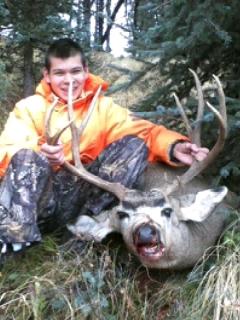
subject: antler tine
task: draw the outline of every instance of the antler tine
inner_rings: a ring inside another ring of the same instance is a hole
[[[198,104],[197,115],[195,123],[193,130],[191,139],[192,143],[196,144],[197,146],[201,146],[201,123],[203,118],[204,110],[204,100],[203,93],[201,85],[199,78],[196,73],[196,72],[189,68],[189,71],[193,74],[197,90],[198,98]]]
[[[227,119],[226,104],[224,92],[219,78],[215,75],[213,75],[213,77],[217,85],[217,89],[219,97],[219,110],[221,115],[222,115],[224,122],[225,123],[227,123]]]
[[[54,136],[51,135],[51,128],[50,123],[53,111],[54,111],[56,105],[57,105],[58,100],[55,96],[55,98],[52,104],[48,110],[46,111],[45,122],[45,136],[48,143],[48,144],[52,145],[55,144],[55,140]]]
[[[222,86],[220,81],[215,75],[214,78],[217,84],[217,88],[219,96],[220,112],[208,102],[206,102],[209,109],[213,112],[217,119],[219,124],[219,132],[217,140],[215,144],[208,154],[206,158],[202,161],[194,161],[190,168],[181,176],[176,179],[167,191],[168,195],[175,191],[180,185],[184,185],[190,181],[212,163],[223,148],[227,135],[227,118],[226,109],[225,98]]]
[[[190,140],[192,140],[192,136],[193,134],[192,129],[187,116],[183,107],[178,97],[174,92],[173,94],[175,101],[176,104],[179,110],[183,121],[186,129],[187,130],[188,138],[189,136]]]
[[[79,143],[78,130],[75,123],[72,121],[70,126],[72,137],[72,154],[74,163],[77,168],[81,168],[82,166],[82,164],[80,158],[80,152]],[[73,100],[72,96],[73,88],[73,81],[70,81],[68,89],[68,113],[70,122],[72,120],[73,120],[74,111],[73,110]]]
[[[188,70],[193,74],[195,81],[196,86],[198,95],[198,104],[197,115],[195,123],[194,128],[190,125],[189,120],[183,107],[178,97],[175,93],[173,95],[177,106],[179,110],[185,126],[188,136],[192,142],[193,143],[199,146],[201,146],[201,121],[203,117],[204,109],[204,103],[203,92],[202,90],[200,81],[196,73],[191,69]]]
[[[79,128],[78,129],[78,134],[81,138],[81,136],[90,118],[95,107],[96,102],[98,97],[99,96],[102,89],[102,86],[98,86],[100,87],[98,88],[94,97],[91,102],[88,112],[85,118],[82,122]]]
[[[46,139],[49,145],[56,145],[61,135],[70,125],[73,120],[66,124],[63,128],[59,130],[53,135],[52,136],[50,127],[51,128],[50,124],[52,115],[55,108],[58,102],[58,98],[55,98],[52,105],[50,107],[47,111],[46,113],[45,122],[45,133]]]
[[[72,149],[75,155],[74,161],[77,160],[78,166],[77,168],[68,162],[65,162],[65,166],[73,173],[92,184],[97,186],[107,191],[116,195],[120,200],[123,199],[125,193],[127,189],[119,183],[114,183],[106,181],[97,176],[94,175],[86,170],[82,164],[80,157],[79,146],[79,142],[80,138],[79,135],[81,135],[83,131],[86,127],[92,113],[96,105],[96,103],[101,91],[101,85],[96,92],[93,98],[89,108],[86,116],[79,128],[73,122],[71,126],[72,138]],[[72,105],[72,86],[69,86],[68,104],[69,112],[69,116],[71,120],[73,112]]]

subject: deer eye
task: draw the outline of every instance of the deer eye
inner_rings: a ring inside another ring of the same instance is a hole
[[[170,208],[164,208],[161,212],[161,214],[167,217],[168,219],[170,217],[173,210]]]
[[[121,220],[127,218],[129,218],[129,214],[123,211],[117,211],[117,213],[119,217]]]

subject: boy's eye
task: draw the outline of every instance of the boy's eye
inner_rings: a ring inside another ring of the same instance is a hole
[[[53,75],[62,76],[65,74],[63,72],[59,71],[53,73],[55,74]]]
[[[81,68],[77,69],[72,70],[72,74],[76,74],[84,72],[83,71],[83,69]]]

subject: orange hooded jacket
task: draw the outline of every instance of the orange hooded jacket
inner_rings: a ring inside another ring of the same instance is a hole
[[[90,120],[80,140],[80,144],[81,158],[84,163],[88,163],[94,160],[108,144],[121,138],[127,135],[135,135],[143,139],[146,143],[149,149],[149,161],[154,161],[159,160],[175,166],[176,164],[170,161],[169,154],[170,146],[177,140],[187,140],[187,138],[162,126],[158,126],[148,121],[134,117],[130,111],[115,104],[111,97],[100,96]],[[45,135],[44,120],[46,112],[53,102],[54,95],[50,87],[43,79],[36,89],[35,95],[26,98],[18,102],[13,110],[10,114],[4,129],[0,137],[0,176],[3,176],[7,168],[11,158],[17,151],[23,148],[33,149],[37,152],[40,150],[40,146],[45,142]],[[74,108],[76,123],[79,126],[85,115],[96,90],[101,84],[104,91],[108,88],[108,84],[99,77],[89,73],[84,86],[84,96],[74,101]],[[52,115],[51,126],[53,133],[63,127],[68,121],[67,105],[59,101]],[[64,146],[65,159],[70,161],[72,160],[71,145],[71,132],[68,128],[62,135],[60,139]]]

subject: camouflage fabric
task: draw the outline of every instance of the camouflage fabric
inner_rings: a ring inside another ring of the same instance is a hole
[[[91,185],[64,169],[54,172],[51,168],[46,158],[42,155],[38,154],[31,150],[23,149],[14,155],[9,166],[5,176],[0,185],[0,242],[7,243],[21,243],[41,241],[41,234],[40,230],[46,230],[62,226],[69,222],[80,214],[97,215],[103,210],[117,203],[117,199],[111,194],[96,187]],[[136,137],[128,136],[120,140],[109,145],[103,152],[88,168],[89,171],[109,181],[120,182],[128,187],[132,187],[147,165],[148,150],[143,141]]]

